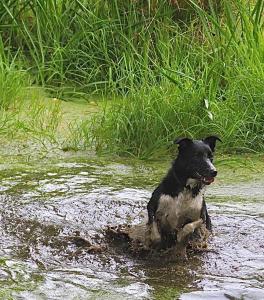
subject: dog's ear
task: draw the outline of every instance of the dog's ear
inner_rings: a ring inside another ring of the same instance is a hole
[[[221,142],[223,141],[218,137],[216,136],[209,136],[207,137],[204,139],[203,138],[203,142],[207,144],[208,146],[209,144],[209,146],[214,153],[215,145],[217,140]]]
[[[180,147],[184,147],[191,144],[192,143],[193,143],[192,139],[188,138],[177,138],[174,142],[174,143],[179,145]]]

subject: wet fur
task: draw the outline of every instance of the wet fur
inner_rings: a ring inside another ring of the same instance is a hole
[[[216,137],[210,137],[202,141],[193,141],[189,139],[185,139],[181,140],[178,154],[167,174],[159,185],[154,191],[147,207],[148,211],[148,230],[149,236],[148,240],[149,246],[158,246],[164,248],[176,246],[175,251],[179,250],[185,256],[186,246],[192,233],[198,229],[204,223],[207,229],[211,231],[211,220],[209,216],[204,198],[205,183],[194,174],[202,174],[205,176],[209,176],[215,177],[217,172],[212,163],[212,153],[214,152],[215,142],[218,138]]]
[[[187,185],[178,195],[173,196],[166,194],[161,194],[158,196],[155,192],[155,198],[151,198],[148,207],[150,210],[151,205],[155,206],[158,204],[153,218],[153,222],[149,222],[150,244],[154,245],[158,245],[163,248],[167,248],[176,245],[177,236],[181,232],[185,225],[200,220],[203,222],[198,224],[191,233],[196,229],[199,228],[199,224],[205,223],[207,229],[211,231],[211,220],[208,214],[204,198],[205,186],[202,185],[198,188],[196,184],[192,186]],[[158,197],[158,201],[155,203],[156,197]]]

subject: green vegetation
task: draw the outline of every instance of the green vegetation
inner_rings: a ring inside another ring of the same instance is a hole
[[[168,151],[175,137],[184,136],[202,137],[208,134],[218,134],[223,140],[222,151],[264,151],[264,107],[263,103],[264,89],[263,82],[264,78],[263,1],[223,0],[220,5],[214,5],[219,1],[170,1],[166,0],[126,1],[109,0],[105,1],[82,0],[70,1],[23,0],[17,1],[3,0],[0,5],[0,29],[1,33],[0,52],[0,69],[1,111],[10,114],[12,103],[20,103],[26,86],[38,85],[44,88],[48,94],[63,99],[103,94],[109,99],[98,113],[92,119],[89,115],[82,123],[70,123],[70,135],[61,144],[64,150],[94,147],[99,150],[132,155],[144,158],[159,156]],[[43,132],[55,141],[55,133],[60,115],[57,107],[50,116],[50,120],[54,118],[54,124],[49,127],[41,116],[42,110],[35,107],[34,111],[39,111],[38,120],[42,120],[35,131],[39,137]],[[36,128],[35,122],[30,128]]]

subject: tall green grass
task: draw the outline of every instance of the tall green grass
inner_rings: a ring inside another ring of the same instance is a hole
[[[100,149],[138,156],[144,158],[164,154],[170,147],[174,138],[180,136],[203,137],[208,134],[218,134],[224,141],[222,150],[249,151],[264,151],[264,87],[263,83],[264,77],[263,1],[250,2],[238,1],[223,1],[221,13],[217,13],[212,6],[210,12],[201,9],[194,1],[190,1],[197,14],[197,18],[186,30],[175,26],[173,43],[176,56],[170,63],[170,67],[158,65],[154,63],[161,77],[160,85],[148,86],[135,91],[128,96],[114,103],[109,103],[101,116],[101,122],[96,121],[91,130],[92,137]]]
[[[32,85],[32,79],[21,58],[20,49],[11,45],[10,37],[1,31],[0,42],[0,133],[1,141],[6,138],[5,143],[14,139],[24,142],[35,139],[43,145],[47,142],[56,142],[56,132],[60,118],[60,107],[59,103],[55,103],[47,102],[47,95],[41,89],[37,88]],[[1,1],[0,8],[6,7],[7,12],[9,12],[4,2]],[[8,15],[9,22],[12,22],[12,17]],[[6,15],[2,14],[0,18],[5,19]],[[10,28],[14,29],[9,23]],[[2,22],[2,28],[4,27]]]
[[[60,118],[60,105],[56,102],[52,103],[51,101],[47,102],[47,96],[38,88],[32,86],[29,74],[19,66],[19,64],[16,60],[18,56],[12,56],[10,52],[4,50],[3,44],[0,43],[0,126],[0,137],[3,138],[8,137],[9,140],[18,139],[25,141],[31,139],[36,139],[43,144],[46,142],[56,142],[56,132]]]
[[[57,100],[47,100],[47,96],[34,88],[23,87],[23,98],[17,98],[17,102],[12,102],[11,106],[7,109],[0,109],[0,136],[1,142],[9,143],[15,141],[19,143],[25,144],[34,142],[42,148],[49,149],[53,147],[59,147],[58,129],[61,119],[61,113],[60,102]]]
[[[18,104],[19,100],[23,97],[24,93],[24,87],[29,84],[29,78],[25,71],[18,67],[15,62],[16,58],[16,54],[10,56],[10,52],[5,50],[5,48],[2,40],[0,36],[0,110],[6,110],[15,103]]]
[[[2,41],[1,52],[4,74],[12,74],[8,70],[11,66],[17,75],[26,71],[31,77],[33,84],[41,85],[61,98],[67,98],[79,93],[104,93],[108,95],[118,95],[116,101],[107,102],[105,109],[90,122],[85,122],[77,127],[75,145],[95,145],[96,149],[144,157],[162,154],[167,151],[175,137],[186,135],[196,137],[201,137],[207,134],[218,134],[224,141],[223,150],[263,151],[264,96],[263,79],[264,62],[263,17],[264,4],[262,0],[247,1],[243,0],[221,1],[198,1],[193,0],[177,1],[180,7],[167,0],[126,1],[110,0],[78,0],[74,1],[32,0],[3,0],[0,4],[0,29]],[[12,81],[16,87],[20,82]]]
[[[3,0],[0,5],[0,28],[4,40],[5,48],[14,53],[19,52],[21,61],[28,67],[36,83],[40,84],[52,90],[62,89],[64,93],[73,94],[76,90],[86,92],[126,93],[132,89],[143,84],[155,84],[161,80],[161,75],[155,65],[169,67],[173,61],[182,59],[174,50],[177,45],[175,38],[175,31],[179,27],[177,6],[170,5],[168,0],[150,1],[86,0],[66,1],[40,0],[22,0],[18,1]]]

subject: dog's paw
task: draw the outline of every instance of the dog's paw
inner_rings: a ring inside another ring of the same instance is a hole
[[[203,223],[203,220],[201,219],[198,220],[187,224],[177,233],[177,240],[178,242],[182,242],[191,234],[198,228],[200,228]]]

